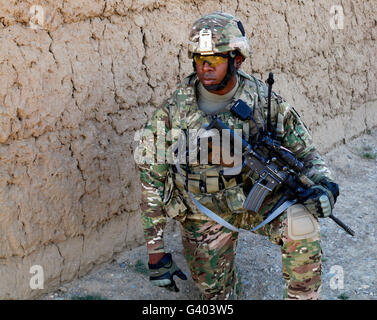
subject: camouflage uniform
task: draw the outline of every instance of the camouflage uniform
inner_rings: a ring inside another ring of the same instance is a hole
[[[149,254],[164,252],[163,233],[167,216],[180,221],[181,231],[185,257],[193,277],[204,299],[236,299],[240,293],[240,283],[235,264],[235,256],[238,234],[211,220],[194,205],[184,187],[184,181],[174,168],[171,159],[167,159],[169,163],[139,164],[142,187],[142,219],[145,237]],[[249,178],[243,173],[240,179],[232,178],[229,182],[218,173],[224,168],[219,164],[197,164],[189,164],[189,190],[198,201],[227,221],[239,228],[251,229],[265,219],[265,215],[283,194],[281,188],[277,188],[274,193],[267,197],[258,213],[248,212],[242,207],[245,198],[244,187],[249,190],[258,177],[256,173]],[[282,215],[256,232],[268,236],[272,242],[281,246],[283,274],[286,284],[283,298],[300,299],[318,299],[321,286],[321,253],[319,229],[308,237],[292,237],[288,231],[289,225],[286,211]],[[155,156],[163,157],[163,146],[169,158],[174,140],[172,133],[174,129],[197,129],[210,122],[208,116],[198,108],[196,96],[198,79],[195,73],[183,81],[168,101],[156,110],[146,127],[150,134],[144,136],[139,147],[139,153],[146,154],[156,147]],[[272,119],[282,145],[292,151],[305,165],[304,173],[316,183],[323,177],[331,178],[331,174],[312,142],[311,136],[296,111],[282,98],[274,93],[272,100]],[[239,86],[229,107],[240,98],[252,108],[255,121],[242,121],[228,111],[218,114],[219,118],[232,129],[242,129],[245,135],[257,132],[255,127],[263,127],[267,112],[267,89],[263,82],[241,71],[237,72]],[[169,138],[164,141],[158,138],[158,133],[167,132]],[[204,181],[206,188],[205,192],[199,187]]]

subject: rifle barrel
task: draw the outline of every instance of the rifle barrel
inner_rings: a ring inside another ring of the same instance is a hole
[[[332,214],[329,217],[341,227],[348,233],[352,236],[354,236],[355,233],[354,232],[350,227],[345,224],[339,219]]]

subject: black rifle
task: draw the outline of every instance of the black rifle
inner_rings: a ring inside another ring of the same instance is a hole
[[[267,132],[261,137],[257,143],[257,148],[253,148],[247,141],[238,135],[218,118],[214,116],[207,129],[208,130],[215,128],[221,132],[223,130],[228,130],[230,135],[231,145],[242,145],[243,165],[247,166],[250,170],[248,174],[249,176],[256,171],[260,177],[253,186],[248,195],[243,206],[245,209],[258,212],[265,198],[275,190],[280,185],[284,186],[284,192],[282,197],[274,207],[272,208],[267,216],[273,212],[288,199],[297,199],[299,203],[310,194],[309,188],[315,184],[301,172],[304,168],[304,164],[296,158],[292,152],[282,146],[273,136],[271,123],[270,112],[268,112],[267,127]],[[328,216],[348,233],[353,236],[355,232],[332,214]],[[232,111],[237,113],[237,110],[247,110],[244,102],[238,101]],[[271,97],[271,88],[273,81],[269,82],[269,101]],[[268,154],[267,156],[257,151],[256,149],[266,150]],[[237,114],[241,119],[245,118],[244,114]],[[225,169],[222,174],[227,177]],[[268,79],[272,79],[272,73]],[[268,106],[270,109],[270,101]]]

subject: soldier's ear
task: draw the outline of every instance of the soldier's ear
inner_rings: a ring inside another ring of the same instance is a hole
[[[235,60],[235,65],[236,69],[239,69],[241,66],[244,60],[243,56],[241,55],[236,55]]]

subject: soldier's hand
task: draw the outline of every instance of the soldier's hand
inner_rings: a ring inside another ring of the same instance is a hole
[[[186,276],[180,269],[172,259],[171,253],[167,253],[155,264],[148,264],[149,268],[150,276],[150,280],[152,284],[158,286],[166,288],[170,291],[179,292],[179,290],[173,278],[174,276],[178,276],[181,280],[187,280]]]
[[[332,210],[336,201],[336,199],[339,194],[339,189],[337,184],[327,179],[322,179],[320,184],[312,186],[309,190],[305,191],[306,195],[301,201],[302,203],[313,215],[321,218],[328,217],[332,214]]]

